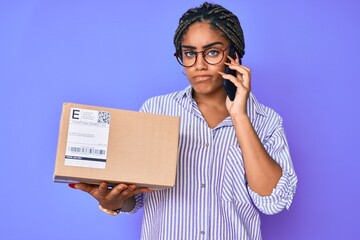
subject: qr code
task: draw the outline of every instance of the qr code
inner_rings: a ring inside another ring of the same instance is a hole
[[[101,123],[110,124],[110,112],[99,111],[98,118],[98,123]]]

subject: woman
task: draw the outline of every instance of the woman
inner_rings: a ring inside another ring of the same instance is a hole
[[[119,184],[109,191],[105,182],[98,186],[83,184],[73,184],[69,186],[88,192],[99,201],[101,209],[114,215],[120,212],[134,212],[143,206],[144,211],[142,239],[261,239],[260,220],[258,210],[268,214],[274,214],[290,206],[296,189],[297,178],[293,168],[280,116],[271,109],[259,103],[251,93],[251,78],[250,69],[240,64],[244,53],[244,37],[238,18],[232,13],[219,5],[205,3],[197,8],[190,9],[181,17],[174,39],[177,60],[183,66],[190,83],[189,87],[181,91],[149,99],[142,107],[141,111],[160,114],[181,116],[181,123],[179,147],[179,159],[176,183],[173,188],[159,191],[151,191],[145,188],[138,188],[134,185]],[[225,79],[231,81],[237,88],[234,100],[229,99],[223,85]],[[228,69],[236,71],[236,76],[224,73]],[[231,51],[235,51],[235,57],[231,57]]]

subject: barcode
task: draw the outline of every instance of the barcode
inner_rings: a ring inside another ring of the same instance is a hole
[[[95,155],[104,155],[106,154],[106,150],[98,149],[87,147],[68,147],[68,151],[74,153],[84,154]]]
[[[110,112],[99,111],[98,118],[98,123],[101,123],[110,124]]]

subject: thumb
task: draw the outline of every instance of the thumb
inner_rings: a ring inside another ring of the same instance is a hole
[[[108,187],[106,183],[104,182],[103,182],[99,185],[98,189],[98,193],[101,197],[105,197],[107,195],[108,191]]]

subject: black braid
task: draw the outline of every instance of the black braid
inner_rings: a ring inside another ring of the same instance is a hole
[[[228,10],[221,6],[216,4],[212,4],[205,2],[200,7],[192,8],[183,14],[179,21],[179,24],[174,36],[174,44],[177,51],[181,50],[181,43],[185,34],[191,24],[199,22],[209,21],[211,26],[221,31],[224,35],[232,44],[241,59],[245,53],[245,45],[243,31],[240,24],[238,17]]]

